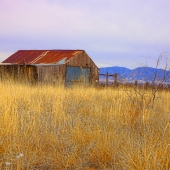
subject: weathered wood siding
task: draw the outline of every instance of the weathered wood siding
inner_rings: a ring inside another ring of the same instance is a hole
[[[35,83],[37,78],[36,77],[36,68],[35,66],[27,65],[14,65],[10,64],[12,65],[0,65],[0,79],[3,80],[7,80],[7,79],[19,81],[24,81],[32,83]]]
[[[89,67],[90,69],[90,80],[91,84],[96,85],[94,84],[98,84],[99,78],[99,70],[98,68],[92,60],[87,54],[85,51],[82,51],[81,53],[76,56],[72,59],[69,60],[66,64],[66,65],[71,66],[85,67]]]
[[[66,70],[67,66],[85,67],[89,67],[90,69],[90,84],[94,84],[92,85],[98,84],[99,78],[99,70],[98,68],[92,60],[87,54],[85,51],[80,52],[82,53],[77,53],[74,57],[64,64],[60,65],[53,65],[55,64],[49,65],[37,65],[19,65],[15,64],[7,65],[0,65],[0,77],[1,79],[9,77],[15,79],[15,80],[31,82],[41,84],[61,84],[65,85],[66,77]]]
[[[96,84],[98,83],[99,79],[99,70],[98,68],[87,54],[87,53],[83,51],[79,54],[78,54],[67,62],[66,64],[60,65],[42,65],[36,66],[36,69],[37,79],[39,83],[48,84],[65,84],[66,74],[66,67],[69,66],[85,67],[89,67],[90,69],[90,83],[95,85]]]
[[[39,65],[41,66],[36,66],[36,70],[38,83],[49,84],[64,84],[65,82],[65,78],[66,74],[65,76],[66,65],[47,65],[49,66],[41,65],[43,66]]]

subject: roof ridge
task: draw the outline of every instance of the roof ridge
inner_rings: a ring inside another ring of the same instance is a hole
[[[66,58],[66,62],[71,59],[71,58],[76,56],[76,55],[81,53],[85,50],[19,50],[2,62],[3,63],[12,63],[21,64],[26,62],[26,64],[30,64],[49,63],[57,63],[61,61],[62,59]]]

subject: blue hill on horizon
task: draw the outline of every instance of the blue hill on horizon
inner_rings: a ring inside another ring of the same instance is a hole
[[[141,81],[149,82],[156,81],[161,81],[165,79],[165,82],[170,82],[170,71],[165,70],[161,69],[158,69],[150,67],[138,67],[134,69],[129,69],[125,67],[114,66],[112,67],[106,67],[100,68],[100,74],[106,74],[108,71],[108,74],[113,74],[118,73],[118,80],[121,81],[125,80],[126,79],[128,81],[136,81],[134,80]],[[104,78],[103,76],[102,78]]]

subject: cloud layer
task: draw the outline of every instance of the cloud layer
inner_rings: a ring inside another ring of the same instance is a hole
[[[84,49],[99,66],[109,66],[113,65],[126,66],[132,68],[136,67],[136,63],[145,62],[145,57],[149,56],[155,59],[158,57],[160,52],[169,51],[170,42],[170,38],[169,34],[170,30],[170,9],[169,11],[170,2],[166,0],[145,0],[141,1],[131,0],[106,0],[68,0],[32,0],[28,1],[24,0],[0,0],[0,12],[1,10],[0,21],[1,25],[0,30],[0,60],[6,59],[4,54],[11,54],[20,49]],[[149,62],[148,65],[154,66],[153,62]]]

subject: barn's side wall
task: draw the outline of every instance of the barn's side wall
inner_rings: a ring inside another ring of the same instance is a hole
[[[0,65],[0,79],[3,80],[12,80],[16,81],[25,82],[35,83],[36,81],[36,68],[35,66],[27,65],[22,65],[12,64],[10,65]]]
[[[87,67],[91,68],[90,69],[90,80],[91,84],[95,85],[98,84],[99,78],[99,69],[92,60],[87,54],[85,51],[83,51],[79,54],[78,54],[72,59],[67,62],[66,65],[71,66]]]
[[[67,66],[87,67],[91,68],[90,69],[90,83],[94,85],[98,84],[99,76],[99,70],[98,68],[92,60],[87,54],[84,50],[81,52],[76,54],[72,59],[68,60],[65,64],[59,65],[47,65],[43,64],[31,65],[20,65],[14,64],[0,65],[0,79],[13,79],[19,81],[24,81],[33,83],[38,84],[52,84],[56,85],[60,84],[65,85],[66,77],[66,70]]]
[[[38,65],[40,66],[36,66],[36,70],[38,83],[56,85],[60,84],[64,85],[65,83],[65,79],[66,65]]]

